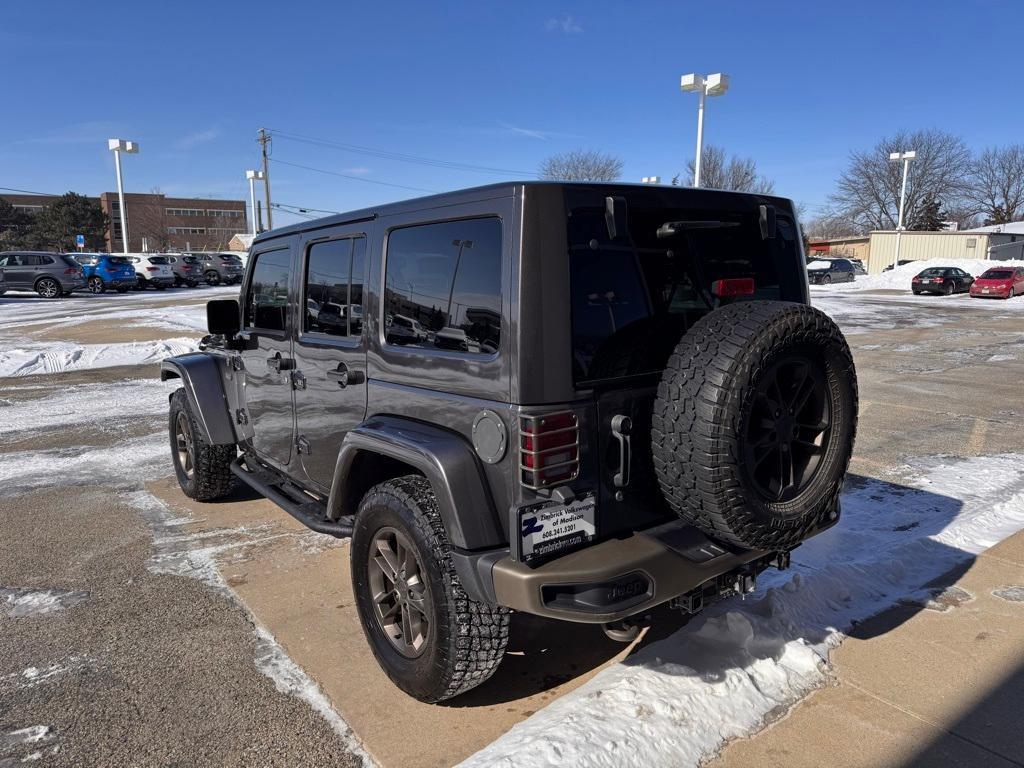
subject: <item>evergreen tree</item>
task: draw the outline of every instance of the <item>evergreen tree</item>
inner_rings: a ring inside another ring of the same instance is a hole
[[[942,210],[942,204],[934,195],[929,193],[924,198],[915,214],[913,219],[909,222],[908,229],[915,231],[938,231],[943,229],[946,216]]]
[[[74,251],[76,247],[75,235],[80,234],[85,236],[85,250],[102,251],[105,247],[105,234],[107,227],[107,218],[97,202],[90,201],[87,197],[70,192],[64,195],[56,198],[35,216],[28,231],[28,246],[35,249],[65,251]]]
[[[16,208],[6,199],[0,198],[0,250],[16,250],[24,247],[31,217],[23,211]]]

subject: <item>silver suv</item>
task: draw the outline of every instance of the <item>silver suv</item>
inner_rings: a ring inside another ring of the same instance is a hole
[[[0,268],[5,273],[6,290],[33,290],[45,298],[54,298],[71,295],[72,291],[86,288],[87,284],[82,267],[70,256],[56,253],[25,251],[9,251],[0,253]]]

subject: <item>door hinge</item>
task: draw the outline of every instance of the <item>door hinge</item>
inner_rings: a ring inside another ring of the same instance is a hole
[[[243,361],[240,355],[236,355],[231,357],[230,362],[231,369],[234,371],[242,371],[244,367]]]
[[[248,423],[248,417],[245,409],[236,409],[236,422],[239,424],[244,425]]]
[[[311,445],[306,437],[299,435],[296,440],[296,444],[297,452],[301,455],[307,455],[311,454]]]
[[[307,385],[306,379],[300,370],[293,370],[291,373],[291,378],[292,388],[295,390],[305,390]]]

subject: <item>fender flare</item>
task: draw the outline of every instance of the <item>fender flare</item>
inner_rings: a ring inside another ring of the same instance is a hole
[[[507,540],[475,451],[465,438],[449,430],[404,418],[392,416],[374,416],[347,432],[339,452],[328,502],[328,515],[335,518],[341,514],[345,485],[357,456],[367,452],[392,458],[411,466],[422,473],[431,484],[450,543],[455,549],[472,550],[506,546]]]
[[[189,403],[206,441],[212,445],[235,444],[238,440],[230,414],[230,407],[224,388],[222,371],[225,361],[217,356],[201,352],[196,352],[167,358],[161,362],[161,381],[177,378],[181,380]]]

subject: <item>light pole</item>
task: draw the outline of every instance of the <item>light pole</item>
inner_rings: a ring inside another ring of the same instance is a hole
[[[473,247],[473,241],[466,239],[456,239],[452,241],[452,245],[459,248],[454,268],[452,280],[446,311],[448,326],[453,327],[451,312],[451,307],[453,299],[453,294],[458,271],[464,249]]]
[[[263,171],[257,170],[246,170],[246,178],[248,179],[250,188],[250,200],[252,211],[252,224],[251,228],[253,236],[257,234],[257,220],[255,190],[255,181],[264,179],[264,175]]]
[[[119,202],[120,224],[123,247],[123,253],[129,253],[127,214],[124,196],[120,158],[121,151],[131,154],[138,153],[138,146],[137,142],[120,139],[108,139],[108,149],[114,152]]]
[[[910,161],[916,158],[916,151],[891,152],[888,159],[892,162],[903,162],[902,182],[899,205],[898,220],[896,235],[896,240],[895,255],[893,263],[893,268],[898,267],[901,247],[901,234],[904,227],[904,211],[909,165]]]
[[[729,88],[729,75],[718,73],[705,76],[691,73],[681,77],[680,89],[684,92],[699,92],[696,152],[694,170],[694,187],[700,187],[703,138],[703,127],[705,103],[706,97],[713,97],[723,95]]]

